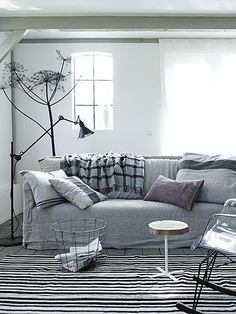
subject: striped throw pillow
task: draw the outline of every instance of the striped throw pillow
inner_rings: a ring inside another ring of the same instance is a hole
[[[54,190],[49,181],[49,179],[56,177],[66,177],[65,171],[61,170],[60,170],[49,172],[34,171],[30,171],[26,170],[27,171],[21,171],[20,173],[23,177],[29,184],[33,194],[36,206],[39,209],[47,208],[47,207],[66,202],[66,200]]]
[[[176,179],[177,181],[184,180],[204,180],[204,184],[201,192],[198,198],[198,201],[203,202],[224,204],[227,199],[236,197],[236,156],[225,156],[219,155],[211,156],[199,154],[185,153],[180,161],[179,168]]]
[[[107,197],[102,194],[101,193],[94,190],[87,185],[79,178],[75,176],[70,176],[72,177],[60,178],[53,178],[49,180],[54,189],[62,196],[70,202],[76,206],[82,209],[84,209],[94,204],[107,199]]]

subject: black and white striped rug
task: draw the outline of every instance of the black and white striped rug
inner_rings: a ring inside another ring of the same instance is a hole
[[[183,301],[190,304],[193,296],[194,286],[192,275],[196,273],[199,262],[204,256],[170,256],[169,264],[170,270],[177,270],[184,269],[185,273],[177,275],[179,281],[175,282],[165,277],[152,277],[156,272],[155,267],[163,265],[165,259],[161,256],[125,256],[119,257],[101,256],[97,267],[86,272],[72,273],[62,272],[59,263],[51,256],[6,256],[0,263],[0,313],[28,314],[33,313],[51,313],[55,314],[62,313],[98,314],[141,313],[151,314],[164,313],[181,313],[175,308],[176,301]],[[199,309],[206,313],[236,313],[236,298],[223,295],[204,287]],[[219,258],[213,276],[214,281],[224,286],[236,289],[236,264],[224,265],[225,259]]]

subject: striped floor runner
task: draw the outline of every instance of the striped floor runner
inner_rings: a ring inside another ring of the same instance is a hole
[[[170,269],[175,270],[184,269],[184,273],[175,276],[180,279],[176,283],[165,277],[152,277],[156,272],[155,267],[163,265],[164,260],[162,256],[125,256],[119,257],[101,256],[97,268],[87,272],[71,273],[62,272],[59,264],[50,256],[6,256],[0,263],[0,313],[28,314],[33,313],[51,313],[55,314],[62,313],[96,314],[143,313],[149,314],[166,313],[181,313],[174,308],[177,301],[191,302],[193,294],[194,286],[192,275],[196,273],[197,267],[203,256],[170,256]],[[206,313],[236,313],[236,299],[222,295],[209,289],[205,288],[202,296],[200,310]],[[236,289],[236,264],[224,265],[225,259],[219,258],[212,278],[219,284]]]

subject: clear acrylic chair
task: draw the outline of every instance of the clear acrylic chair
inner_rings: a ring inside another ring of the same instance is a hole
[[[236,199],[229,199],[224,205],[222,213],[213,215],[208,222],[203,235],[193,242],[191,249],[202,248],[207,249],[207,254],[199,265],[197,276],[193,276],[193,279],[196,283],[192,307],[190,307],[180,302],[176,304],[176,307],[183,312],[191,314],[204,314],[196,309],[199,303],[203,286],[206,286],[219,292],[233,296],[236,296],[236,291],[228,289],[210,282],[210,278],[218,255],[222,255],[229,259],[229,262],[234,262],[231,257],[236,255]]]

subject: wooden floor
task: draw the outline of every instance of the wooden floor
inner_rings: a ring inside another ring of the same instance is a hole
[[[0,260],[6,255],[46,255],[54,255],[58,254],[56,250],[38,250],[26,249],[22,247],[22,244],[17,246],[10,246],[8,247],[0,246]],[[164,248],[154,249],[142,249],[136,248],[138,249],[104,249],[103,252],[104,254],[116,256],[143,255],[164,255]],[[178,249],[169,249],[169,254],[172,255],[202,255],[206,253],[199,249],[195,251],[191,251],[189,248],[180,248]],[[8,221],[1,225],[0,226],[0,239],[8,236],[10,232],[10,221]],[[22,236],[22,214],[17,216],[19,221],[19,227],[16,232],[15,236]],[[16,221],[14,225],[16,226]]]

